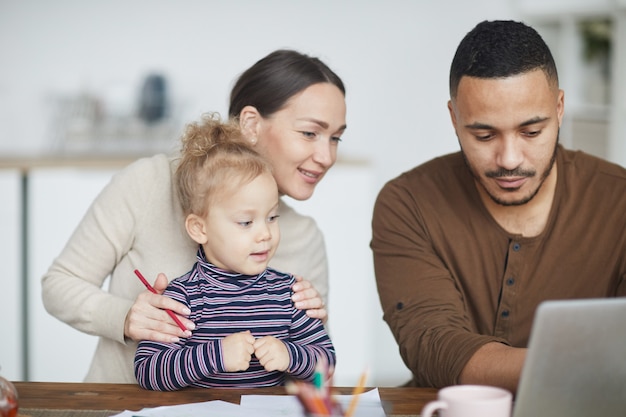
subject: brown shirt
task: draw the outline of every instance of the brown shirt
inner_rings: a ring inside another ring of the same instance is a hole
[[[496,223],[482,204],[472,177],[459,152],[423,164],[387,183],[380,192],[374,208],[372,248],[378,289],[385,319],[398,342],[403,359],[413,374],[416,385],[440,387],[457,383],[458,376],[469,359],[480,346],[493,340],[517,347],[526,347],[536,307],[542,300],[557,299],[626,296],[626,169],[579,152],[567,151],[559,146],[557,158],[558,176],[554,200],[546,227],[538,236],[527,238],[508,233]]]

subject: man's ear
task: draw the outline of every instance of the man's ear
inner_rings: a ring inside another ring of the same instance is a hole
[[[185,225],[187,232],[192,239],[197,243],[202,245],[208,243],[208,235],[207,233],[205,219],[195,214],[189,214],[185,221]]]
[[[244,136],[249,140],[252,145],[256,144],[258,135],[260,130],[260,124],[262,117],[258,111],[254,106],[245,106],[241,111],[239,117],[240,127]]]
[[[456,132],[457,123],[455,111],[454,106],[454,102],[453,104],[452,100],[449,100],[447,105],[451,119],[454,129]]]
[[[563,90],[559,90],[557,98],[557,118],[558,120],[559,126],[560,128],[562,123],[564,112],[564,92]]]

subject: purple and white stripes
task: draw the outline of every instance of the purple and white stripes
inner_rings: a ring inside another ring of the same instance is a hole
[[[190,319],[197,325],[191,337],[176,343],[140,342],[135,357],[135,374],[139,385],[147,389],[160,390],[176,390],[187,386],[204,387],[233,387],[243,388],[282,385],[287,374],[299,379],[312,380],[316,363],[321,358],[334,367],[336,357],[334,348],[320,320],[308,317],[304,311],[296,309],[291,301],[291,287],[295,281],[293,276],[269,268],[258,276],[250,276],[226,272],[205,261],[203,252],[199,249],[198,260],[189,273],[172,281],[164,294],[188,306],[191,311]],[[270,335],[284,341],[290,354],[290,364],[287,372],[266,372],[254,355],[247,370],[240,372],[225,372],[223,363],[221,339],[231,334],[249,330],[257,338]]]

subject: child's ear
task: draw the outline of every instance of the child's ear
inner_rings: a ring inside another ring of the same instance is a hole
[[[244,136],[252,145],[256,144],[262,118],[260,114],[257,109],[253,106],[248,105],[244,107],[241,111],[239,117],[239,121],[241,130]]]
[[[185,225],[187,232],[192,239],[197,243],[202,245],[208,243],[208,236],[207,234],[205,220],[201,217],[195,214],[189,214],[185,221]]]

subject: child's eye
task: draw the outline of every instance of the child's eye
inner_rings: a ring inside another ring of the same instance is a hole
[[[241,221],[243,222],[238,222],[239,225],[243,227],[247,227],[251,225],[252,223],[252,221]]]
[[[280,216],[281,215],[272,215],[274,216],[270,216],[268,219],[269,222],[273,222],[277,220]]]

